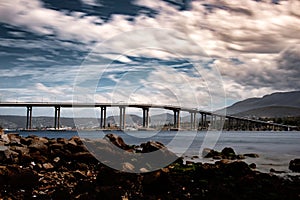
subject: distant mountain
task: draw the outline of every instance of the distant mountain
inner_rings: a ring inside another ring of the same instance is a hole
[[[227,107],[226,113],[230,115],[245,116],[268,117],[279,117],[296,116],[300,116],[300,91],[295,91],[291,92],[285,92],[275,93],[268,95],[266,95],[261,98],[250,98],[236,103],[231,106]]]

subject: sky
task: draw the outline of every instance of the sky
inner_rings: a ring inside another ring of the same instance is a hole
[[[169,105],[177,105],[205,110],[215,110],[247,98],[258,97],[275,92],[300,90],[300,0],[283,1],[249,0],[238,1],[220,0],[196,1],[190,0],[30,0],[0,0],[0,101],[27,102],[104,102],[147,103]],[[24,109],[1,109],[1,114],[14,114],[25,113]],[[53,111],[40,109],[36,115],[50,115]],[[69,116],[71,111],[64,111],[64,115]]]

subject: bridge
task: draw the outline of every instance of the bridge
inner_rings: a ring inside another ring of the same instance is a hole
[[[259,120],[229,115],[201,110],[195,108],[191,108],[169,105],[143,104],[109,103],[83,103],[61,102],[0,102],[0,107],[22,107],[27,108],[26,123],[26,129],[28,130],[32,129],[32,112],[34,107],[54,107],[54,129],[59,130],[60,126],[60,113],[62,108],[100,108],[100,122],[99,127],[104,129],[107,127],[106,118],[107,108],[112,107],[118,107],[120,112],[119,121],[120,123],[119,128],[123,131],[126,127],[126,120],[125,115],[127,107],[141,108],[143,112],[143,128],[149,128],[150,121],[149,110],[152,108],[164,109],[173,111],[173,130],[179,130],[181,125],[180,120],[180,112],[188,112],[190,115],[190,130],[211,130],[223,128],[223,122],[225,130],[296,130],[298,127]],[[197,121],[197,114],[202,116]]]

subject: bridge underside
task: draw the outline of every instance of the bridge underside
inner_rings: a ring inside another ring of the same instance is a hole
[[[33,128],[32,123],[33,111],[33,107],[54,107],[54,129],[60,129],[61,126],[60,121],[61,108],[79,108],[90,107],[88,108],[96,107],[100,108],[100,120],[99,129],[107,129],[107,107],[118,107],[120,111],[119,120],[119,129],[124,130],[126,129],[126,108],[129,107],[142,108],[142,127],[147,130],[151,125],[149,112],[150,108],[157,108],[171,110],[173,111],[173,124],[169,124],[169,129],[174,130],[184,129],[195,130],[252,130],[256,131],[261,130],[289,130],[298,129],[298,127],[261,121],[257,120],[233,116],[216,114],[212,112],[200,111],[193,109],[184,108],[169,106],[163,106],[139,104],[127,105],[113,104],[92,104],[52,103],[0,103],[0,107],[27,107],[26,124],[25,129],[29,130]],[[180,112],[186,112],[190,113],[190,122],[181,122]]]

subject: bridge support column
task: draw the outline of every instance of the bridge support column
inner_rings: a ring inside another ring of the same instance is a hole
[[[55,106],[55,110],[54,125],[54,129],[59,129],[60,127],[60,106]]]
[[[27,131],[29,129],[32,129],[32,106],[27,106],[27,114],[26,127]]]
[[[101,109],[100,120],[100,128],[106,128],[106,106],[101,106],[100,109]]]
[[[196,113],[194,112],[190,112],[191,120],[190,124],[190,128],[191,130],[195,130],[196,128]]]
[[[125,120],[126,122],[125,115],[125,107],[123,106],[118,107],[120,108],[120,129],[123,130],[125,129]]]
[[[180,111],[178,108],[177,110],[173,110],[174,114],[174,128],[176,129],[180,129]]]
[[[142,108],[143,110],[143,127],[145,128],[149,128],[149,108]]]
[[[214,115],[212,114],[210,118],[210,127],[211,129],[215,129],[216,127],[216,115]]]
[[[202,114],[204,115],[203,127],[205,127],[203,128],[207,130],[208,128],[207,119],[207,115],[206,114]]]

